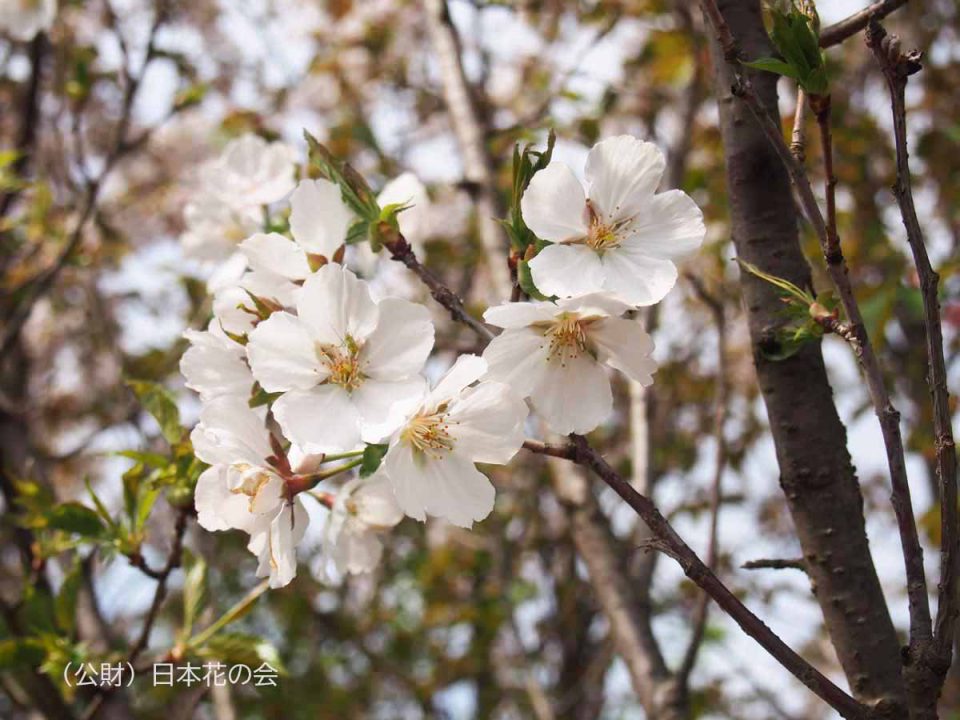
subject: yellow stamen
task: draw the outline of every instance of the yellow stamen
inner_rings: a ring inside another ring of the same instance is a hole
[[[449,424],[445,413],[434,413],[436,414],[419,415],[411,419],[401,434],[401,440],[412,445],[414,449],[435,459],[440,458],[444,453],[452,450],[455,442],[449,433]]]
[[[316,348],[317,356],[330,372],[327,382],[341,386],[349,392],[358,388],[365,378],[361,371],[359,358],[360,346],[354,339],[348,336],[342,346],[324,345],[318,344]]]
[[[548,360],[558,360],[564,366],[568,360],[577,358],[587,350],[587,339],[582,320],[579,316],[562,314],[546,329],[544,336],[549,340]]]

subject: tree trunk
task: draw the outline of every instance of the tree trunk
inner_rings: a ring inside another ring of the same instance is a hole
[[[773,286],[745,272],[741,280],[752,340],[758,380],[766,406],[780,470],[780,479],[808,567],[813,591],[821,607],[828,633],[855,697],[868,704],[882,704],[892,717],[906,717],[899,645],[868,547],[859,486],[846,444],[846,432],[835,408],[819,345],[811,342],[789,360],[769,361],[761,351],[775,343],[772,331],[781,321],[778,315],[781,305]],[[802,287],[811,287],[810,271],[799,245],[796,212],[787,173],[746,106],[733,97],[731,87],[734,80],[717,42],[711,44],[727,172],[733,241],[739,257]],[[759,0],[727,0],[718,4],[745,57],[756,58],[775,54],[763,25]],[[751,72],[754,89],[767,110],[778,118],[776,75]]]

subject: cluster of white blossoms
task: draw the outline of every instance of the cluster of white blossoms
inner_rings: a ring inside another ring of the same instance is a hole
[[[32,40],[38,33],[48,31],[54,23],[57,11],[57,0],[0,0],[0,33],[6,33],[15,40],[22,41]]]
[[[674,261],[699,247],[706,233],[701,212],[692,199],[679,189],[657,193],[666,162],[656,145],[625,135],[600,141],[588,154],[585,170],[587,192],[567,165],[554,161],[533,177],[520,202],[523,221],[546,244],[529,263],[532,278],[540,293],[558,298],[555,302],[513,302],[489,309],[484,316],[488,323],[504,329],[484,351],[490,378],[505,382],[527,399],[552,431],[565,434],[590,432],[611,415],[612,395],[605,364],[644,386],[652,385],[656,365],[652,358],[653,342],[637,321],[622,318],[629,310],[658,303],[675,285],[678,275]]]
[[[234,212],[207,214],[203,231],[212,243],[237,247],[243,270],[216,290],[209,329],[185,334],[191,345],[180,362],[187,385],[199,393],[203,408],[192,438],[197,458],[210,465],[200,477],[195,496],[199,524],[210,530],[238,529],[250,534],[249,548],[259,559],[258,573],[276,587],[287,584],[296,574],[296,549],[309,521],[303,498],[312,498],[329,511],[321,545],[324,557],[340,574],[370,571],[381,558],[381,536],[407,516],[423,522],[429,514],[467,529],[493,511],[496,490],[476,463],[506,465],[523,444],[528,410],[526,398],[552,431],[588,433],[611,415],[612,399],[607,365],[646,385],[653,382],[652,341],[636,321],[622,317],[636,306],[660,301],[677,279],[673,259],[698,246],[705,234],[700,210],[680,191],[655,194],[665,162],[655,147],[627,136],[598,143],[587,162],[588,195],[567,167],[554,162],[534,176],[521,202],[524,221],[546,245],[529,264],[537,287],[556,301],[512,302],[488,309],[484,319],[503,330],[479,356],[462,355],[431,384],[424,372],[434,345],[434,327],[426,306],[398,297],[380,297],[344,263],[346,241],[355,218],[338,185],[326,180],[303,179],[293,188],[293,167],[286,150],[249,137],[236,141],[208,171],[209,199]],[[390,198],[397,206],[427,199],[421,185],[408,179],[400,186],[415,196]],[[268,207],[289,193],[289,212],[273,216]],[[234,221],[240,215],[250,220],[242,240]],[[259,221],[239,211],[258,207]],[[186,245],[203,244],[195,234]]]

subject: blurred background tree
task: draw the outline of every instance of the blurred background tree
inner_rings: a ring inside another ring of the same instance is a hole
[[[190,514],[196,465],[179,425],[192,426],[198,406],[177,373],[184,328],[205,326],[210,313],[206,269],[184,257],[178,240],[199,164],[246,131],[303,147],[304,127],[379,187],[403,171],[412,170],[429,186],[431,211],[424,262],[477,311],[503,299],[509,288],[505,230],[513,148],[557,135],[556,157],[577,168],[596,139],[625,132],[658,142],[669,158],[664,186],[687,190],[706,212],[709,242],[682,267],[683,280],[665,302],[640,314],[656,340],[660,368],[652,389],[616,383],[616,416],[591,436],[608,459],[650,497],[736,593],[808,660],[842,684],[843,674],[813,594],[783,490],[754,362],[731,235],[731,208],[710,47],[712,32],[696,6],[651,0],[571,2],[200,0],[62,0],[52,27],[32,38],[0,38],[0,315],[3,325],[0,365],[0,611],[0,716],[15,718],[422,718],[827,718],[832,714],[717,611],[707,612],[699,592],[670,561],[644,549],[650,533],[611,492],[563,461],[526,455],[491,473],[499,494],[495,513],[470,532],[439,524],[401,523],[375,573],[332,585],[321,578],[318,540],[306,545],[296,582],[256,598],[253,565],[238,536],[199,531]],[[940,536],[936,454],[918,282],[891,189],[896,174],[892,122],[883,75],[856,33],[826,53],[831,86],[839,233],[867,326],[903,417],[914,502],[933,579]],[[948,378],[957,392],[960,195],[955,162],[960,146],[956,2],[907,3],[884,22],[925,57],[907,92],[915,196],[941,286]],[[842,340],[828,336],[822,350],[859,479],[874,562],[900,637],[907,629],[905,584],[879,433],[854,359]],[[170,658],[271,664],[283,670],[277,687],[154,687],[149,663]],[[781,79],[780,111],[818,189],[823,182],[814,115],[796,113],[796,84]],[[65,663],[128,661],[141,670],[130,689],[68,688],[62,674]],[[437,311],[439,344],[450,351],[468,351],[475,340]],[[818,290],[830,286],[814,234],[801,220],[801,238]],[[852,0],[818,7],[825,27],[863,8]],[[950,676],[942,700],[942,717],[960,717],[960,681]],[[201,643],[188,642],[240,601],[244,612]]]

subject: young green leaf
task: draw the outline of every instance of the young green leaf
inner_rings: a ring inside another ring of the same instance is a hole
[[[165,439],[172,444],[177,442],[182,438],[184,431],[180,424],[179,412],[175,401],[170,393],[162,386],[154,382],[131,380],[126,383],[134,392],[144,409],[152,415],[157,422]]]

